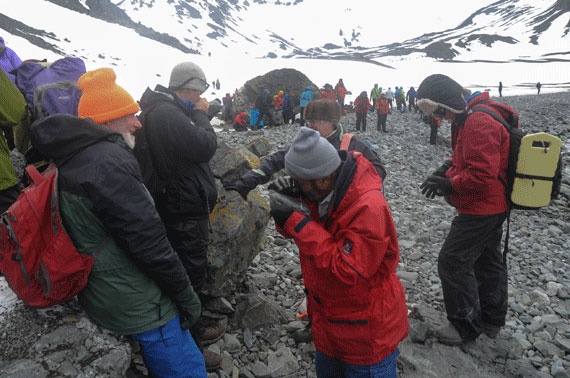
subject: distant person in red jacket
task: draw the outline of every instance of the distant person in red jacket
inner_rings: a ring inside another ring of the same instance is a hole
[[[341,107],[341,109],[344,109],[344,103],[347,92],[347,90],[345,86],[342,78],[340,78],[335,87],[335,91],[337,99]]]
[[[337,101],[337,97],[332,85],[327,83],[324,87],[320,89],[321,98],[328,99],[332,100]]]
[[[379,132],[381,131],[387,133],[386,124],[388,115],[390,111],[388,100],[386,98],[385,94],[381,93],[378,97],[375,104],[377,112],[377,131]]]
[[[278,231],[284,236],[293,239],[298,248],[304,283],[307,291],[307,306],[316,352],[315,363],[317,377],[396,377],[400,342],[407,336],[409,327],[404,289],[396,273],[399,257],[399,250],[396,228],[389,208],[381,192],[382,182],[373,165],[359,152],[338,151],[316,131],[302,126],[285,156],[285,168],[290,177],[282,177],[269,185],[271,213]]]
[[[356,117],[356,130],[360,130],[362,124],[362,131],[366,131],[367,121],[366,117],[369,110],[372,106],[368,98],[367,92],[363,91],[355,100],[354,102]]]
[[[233,128],[237,131],[247,131],[250,122],[250,118],[247,112],[243,111],[239,113],[235,116],[235,117],[232,124]]]

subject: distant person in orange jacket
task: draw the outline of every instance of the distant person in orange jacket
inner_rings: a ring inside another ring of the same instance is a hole
[[[347,92],[347,90],[343,82],[343,78],[340,78],[335,87],[335,91],[337,99],[341,107],[341,109],[344,109],[344,102]]]
[[[377,120],[377,132],[383,131],[381,132],[387,133],[386,125],[387,119],[388,114],[390,110],[388,101],[385,96],[385,94],[381,93],[378,98],[376,102]]]
[[[371,104],[368,98],[367,91],[362,91],[360,95],[354,101],[356,117],[356,130],[360,130],[362,124],[362,131],[366,131],[367,119],[366,121],[367,114],[372,105]]]

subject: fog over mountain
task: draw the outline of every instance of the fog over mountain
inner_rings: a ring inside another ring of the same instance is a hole
[[[417,85],[424,72],[410,78],[409,71],[416,72],[424,62],[452,63],[497,63],[491,68],[484,68],[490,73],[488,83],[476,78],[473,82],[483,86],[503,80],[508,88],[513,69],[500,68],[497,64],[528,63],[550,63],[537,72],[535,68],[516,66],[515,71],[521,73],[513,85],[532,86],[537,80],[556,85],[570,82],[561,63],[568,63],[570,56],[570,0],[474,0],[467,3],[439,0],[384,4],[361,1],[331,0],[249,0],[173,0],[165,1],[143,0],[20,0],[0,2],[0,31],[9,45],[17,51],[42,51],[47,59],[70,54],[84,58],[88,65],[132,66],[134,60],[143,65],[158,65],[154,60],[173,55],[197,61],[209,56],[222,60],[227,69],[249,70],[251,64],[241,60],[273,61],[275,66],[298,66],[301,61],[325,59],[332,73],[338,71],[331,61],[366,63],[361,70],[367,72],[373,67],[398,70],[410,80],[402,85]],[[168,74],[165,67],[150,68],[158,78]],[[452,68],[460,72],[471,67]],[[328,81],[339,79],[335,73]],[[376,74],[385,77],[392,72]]]

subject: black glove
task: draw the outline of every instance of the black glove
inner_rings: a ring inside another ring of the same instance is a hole
[[[446,162],[432,173],[432,175],[441,177],[445,178],[447,170],[451,167],[451,165],[450,161],[446,161]]]
[[[190,284],[189,284],[187,288],[182,291],[175,296],[174,300],[178,308],[180,317],[181,324],[181,328],[186,330],[191,328],[198,320],[201,314],[201,304],[199,298],[195,292]]]
[[[241,195],[244,200],[247,200],[247,197],[249,193],[253,188],[251,188],[244,183],[242,179],[239,179],[235,181],[235,182],[224,185],[224,189],[227,191],[236,191]]]
[[[433,199],[436,195],[441,196],[446,196],[452,194],[453,192],[452,184],[450,179],[448,179],[433,175],[430,175],[421,185],[422,192],[427,198],[431,198]]]
[[[309,210],[306,204],[299,198],[293,197],[272,190],[269,192],[270,202],[270,214],[274,219],[275,223],[282,228],[288,219],[295,210],[309,216]]]
[[[301,193],[300,188],[290,176],[282,176],[277,179],[269,184],[268,189],[290,196],[296,197]]]

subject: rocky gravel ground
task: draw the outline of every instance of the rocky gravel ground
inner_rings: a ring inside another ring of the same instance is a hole
[[[560,137],[564,144],[563,159],[565,164],[563,194],[547,207],[536,211],[514,211],[511,218],[510,252],[508,256],[509,274],[509,310],[506,324],[496,340],[481,336],[478,340],[459,347],[451,347],[439,344],[429,335],[429,330],[444,320],[441,286],[437,271],[437,257],[455,212],[440,198],[429,200],[422,196],[419,187],[425,176],[451,154],[448,124],[443,123],[436,146],[429,145],[429,127],[421,122],[419,114],[394,112],[388,116],[388,134],[378,133],[375,126],[376,116],[369,115],[368,131],[358,133],[375,144],[388,171],[384,192],[396,222],[402,259],[397,273],[405,286],[412,325],[410,335],[400,346],[399,375],[406,378],[418,377],[570,377],[570,271],[569,267],[570,229],[570,133],[569,116],[570,92],[534,96],[504,97],[496,100],[509,104],[519,111],[522,128],[528,132],[546,131]],[[304,326],[304,319],[297,319],[304,296],[297,249],[293,242],[281,238],[270,221],[262,249],[251,265],[240,294],[259,292],[286,311],[288,322],[257,330],[236,326],[230,317],[225,338],[208,347],[224,356],[222,368],[210,374],[210,378],[241,377],[253,378],[280,377],[315,377],[313,343],[295,341],[292,332]],[[28,348],[42,335],[50,334],[62,339],[61,331],[66,329],[65,324],[76,322],[77,309],[66,309],[57,316],[58,321],[43,320],[55,310],[35,312],[23,309],[18,304],[0,303],[0,377],[44,377],[48,375],[30,373],[28,360],[23,360],[12,375],[3,375],[1,370],[21,355],[29,356]],[[289,125],[262,130],[237,133],[228,125],[220,125],[219,139],[234,147],[240,147],[256,137],[263,136],[272,141],[274,151],[290,144],[299,125]],[[113,347],[124,351],[107,339],[103,341],[91,339],[86,354],[98,354]],[[145,376],[145,372],[135,348],[133,367],[128,372],[127,377]],[[341,119],[349,132],[355,132],[355,120],[352,114]],[[113,358],[99,359],[99,365],[112,366],[121,358],[120,354]],[[103,376],[86,372],[79,373],[70,369],[67,374],[49,376]],[[80,315],[81,328],[88,335],[95,331]],[[266,197],[266,185],[255,189]],[[4,284],[0,281],[0,290],[8,290]],[[230,304],[235,304],[235,298],[226,298]],[[17,307],[11,313],[5,309],[11,306]],[[50,365],[50,361],[40,361],[42,366]]]
[[[561,196],[547,207],[534,211],[514,211],[511,216],[509,267],[509,308],[506,325],[495,341],[482,336],[476,342],[453,348],[441,345],[422,332],[422,325],[435,326],[444,315],[441,285],[437,271],[437,257],[455,212],[441,197],[430,200],[422,196],[419,186],[428,173],[436,168],[451,154],[449,124],[443,123],[436,146],[429,144],[429,127],[421,122],[419,114],[412,112],[401,113],[394,110],[388,117],[388,134],[376,132],[376,115],[369,115],[367,132],[356,132],[354,115],[349,114],[342,119],[347,130],[367,138],[375,145],[388,171],[384,192],[396,222],[401,252],[401,261],[398,273],[406,288],[408,306],[421,321],[412,320],[411,336],[401,345],[400,377],[478,377],[482,376],[529,377],[570,377],[570,271],[569,267],[570,229],[570,135],[569,114],[570,92],[535,96],[518,96],[495,99],[513,106],[520,113],[520,127],[530,133],[545,131],[563,139],[564,182]],[[268,228],[268,243],[249,270],[253,276],[264,275],[273,279],[270,285],[248,281],[286,308],[294,317],[299,302],[303,297],[296,246],[290,241],[282,239],[271,224]],[[287,125],[259,131],[237,133],[227,126],[219,134],[220,140],[237,147],[260,135],[270,138],[276,150],[289,144],[298,129],[298,125]],[[290,376],[314,377],[314,369],[311,351],[312,344],[297,343],[284,330],[278,342],[290,347],[300,366]],[[242,372],[248,370],[248,361],[259,361],[264,336],[260,333],[255,339],[260,342],[257,348],[241,350],[238,360]],[[256,189],[267,195],[266,187]],[[288,327],[294,330],[297,325],[294,321]]]

